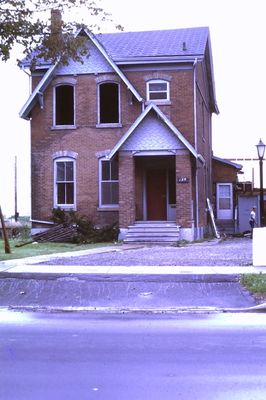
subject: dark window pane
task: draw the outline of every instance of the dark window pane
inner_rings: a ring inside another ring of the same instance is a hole
[[[66,197],[65,204],[74,204],[74,185],[73,183],[69,183],[67,184],[66,185]]]
[[[102,182],[102,203],[103,205],[118,204],[118,182]]]
[[[222,209],[227,210],[225,209],[230,209],[231,207],[231,203],[230,198],[220,198],[219,201],[219,208]]]
[[[74,123],[74,90],[73,86],[69,85],[64,85],[56,87],[56,125],[73,125]]]
[[[167,93],[161,92],[157,92],[159,93],[150,93],[150,100],[163,99],[167,99]]]
[[[111,163],[111,180],[118,180],[118,162],[117,160],[113,160]]]
[[[57,204],[65,204],[65,184],[57,184]]]
[[[63,162],[58,162],[56,163],[57,171],[57,175],[56,180],[59,181],[64,181],[65,179],[65,163]]]
[[[167,89],[167,84],[162,82],[160,83],[150,83],[149,85],[150,91],[166,91]]]
[[[118,204],[119,200],[119,192],[118,187],[119,189],[118,182],[113,182],[112,185],[112,203],[110,204]]]
[[[99,91],[100,95],[100,123],[119,123],[119,97],[118,84],[110,83],[105,83],[100,85]]]
[[[108,161],[102,161],[102,180],[105,181],[111,180],[110,179],[110,162]]]
[[[65,162],[66,174],[66,181],[73,181],[74,176],[73,171],[73,162],[71,161],[69,162]]]

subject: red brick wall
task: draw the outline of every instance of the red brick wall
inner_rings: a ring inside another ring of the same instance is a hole
[[[213,163],[213,182],[216,183],[224,183],[237,182],[237,172],[236,168],[233,167],[214,160]]]
[[[119,226],[122,228],[126,228],[130,224],[132,224],[135,220],[135,176],[134,159],[131,153],[121,151],[119,154]]]
[[[184,178],[188,178],[188,183],[177,183],[176,196],[177,224],[182,226],[182,228],[190,228],[192,225],[192,177],[191,160],[189,154],[178,154],[176,157],[176,176],[177,180],[182,177]]]
[[[163,70],[163,75],[170,78],[170,98],[171,104],[167,105],[161,105],[160,108],[192,145],[194,142],[194,133],[193,110],[193,69],[177,70]],[[154,74],[154,77],[158,76],[158,72],[151,73],[139,72],[130,72],[126,71],[125,74],[144,99],[146,99],[146,84],[147,76],[152,77]],[[134,118],[130,120],[133,122]],[[133,116],[137,118],[137,115]]]
[[[141,113],[142,107],[122,82],[120,88],[122,128],[96,128],[97,120],[97,80],[99,76],[91,75],[75,76],[76,82],[75,88],[76,100],[76,129],[64,130],[52,129],[53,119],[53,88],[51,84],[44,93],[44,107],[42,111],[38,104],[33,108],[31,125],[32,131],[32,219],[46,220],[50,218],[53,205],[53,154],[59,151],[71,151],[77,153],[77,211],[90,217],[97,223],[111,223],[118,220],[118,210],[102,211],[98,208],[99,204],[98,185],[98,153],[112,148]],[[170,77],[170,90],[171,104],[160,107],[190,143],[194,145],[194,127],[193,114],[194,110],[193,89],[193,68],[182,70],[168,70],[162,72]],[[135,199],[138,199],[137,204],[141,209],[142,205],[139,194],[135,191],[134,170],[134,159],[125,153],[120,154],[120,195],[119,222],[121,227],[126,227],[136,219]],[[192,190],[193,180],[191,169],[190,155],[177,155],[177,176],[184,175],[189,177],[189,184],[177,184],[177,222],[181,223],[183,227],[191,227],[192,216],[191,209]],[[197,92],[197,122],[199,131],[198,144],[203,156],[207,158],[210,152],[208,147],[210,132],[204,132],[210,125],[206,98],[203,106],[204,89],[203,78],[198,71],[199,81]],[[146,99],[146,72],[136,72],[125,71],[128,78],[142,96]],[[40,78],[34,78],[33,87]],[[206,198],[205,191],[202,198]]]

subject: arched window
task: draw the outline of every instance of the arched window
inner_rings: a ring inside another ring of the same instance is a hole
[[[169,83],[168,81],[156,79],[157,80],[151,80],[147,82],[147,101],[153,101],[158,102],[169,101],[170,97],[169,92]]]
[[[116,124],[120,122],[119,109],[119,84],[111,82],[106,82],[99,84],[98,88],[99,108],[99,124]]]
[[[54,126],[75,126],[74,103],[74,86],[67,84],[63,84],[61,85],[55,86],[54,91]]]
[[[63,157],[54,160],[54,207],[59,207],[71,209],[75,208],[76,176],[76,160],[69,157]]]

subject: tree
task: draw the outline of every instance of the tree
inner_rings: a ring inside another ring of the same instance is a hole
[[[76,36],[74,33],[83,26],[75,21],[65,22],[61,19],[61,13],[65,10],[70,10],[80,8],[86,9],[92,17],[97,17],[98,23],[86,25],[87,29],[93,31],[100,29],[99,23],[111,21],[110,15],[97,5],[100,0],[93,1],[89,0],[0,0],[0,60],[7,61],[10,57],[13,47],[17,44],[21,45],[25,55],[34,54],[31,58],[32,65],[40,58],[53,61],[60,59],[62,63],[66,64],[69,58],[80,61],[85,52],[85,42],[82,35]],[[51,18],[47,18],[47,11],[51,11]],[[117,24],[116,29],[123,29]]]

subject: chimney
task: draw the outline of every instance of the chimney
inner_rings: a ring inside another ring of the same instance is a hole
[[[52,9],[51,12],[51,34],[53,35],[57,35],[61,33],[62,24],[62,20],[61,11],[58,9]]]
[[[187,49],[186,43],[184,40],[183,45],[183,51],[186,51]]]

